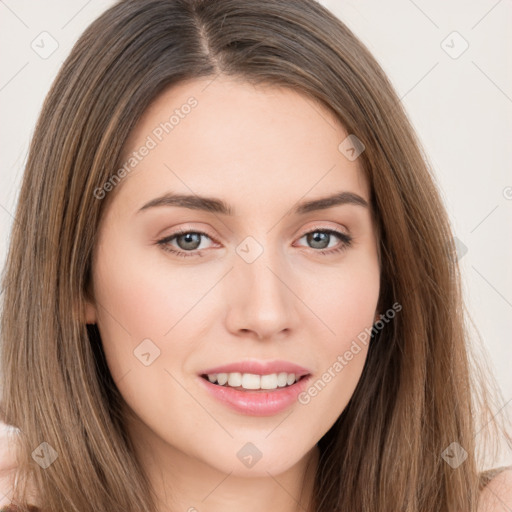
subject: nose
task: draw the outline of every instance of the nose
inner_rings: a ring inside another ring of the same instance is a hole
[[[291,268],[277,251],[272,251],[267,248],[251,263],[243,255],[235,257],[234,268],[227,277],[225,286],[226,302],[228,308],[226,312],[226,324],[229,331],[238,336],[249,333],[261,340],[274,339],[288,332],[288,334],[296,329],[300,318],[298,309],[301,301],[297,295],[300,291],[300,284],[294,281]]]

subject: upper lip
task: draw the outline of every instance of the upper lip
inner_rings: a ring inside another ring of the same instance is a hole
[[[288,373],[292,373],[299,377],[310,374],[309,370],[299,365],[283,360],[265,361],[251,360],[247,360],[210,368],[209,368],[201,372],[201,375],[224,373],[249,373],[259,375],[264,375],[283,372]]]

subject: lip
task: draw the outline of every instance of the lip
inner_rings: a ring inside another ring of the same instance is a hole
[[[223,404],[240,413],[253,416],[271,416],[279,413],[291,407],[294,403],[298,402],[298,395],[304,391],[312,378],[311,374],[302,378],[293,385],[273,390],[259,390],[253,391],[247,390],[241,391],[237,389],[212,383],[207,379],[201,376],[197,377],[208,393]]]
[[[284,372],[289,373],[293,373],[298,377],[302,377],[311,373],[311,371],[301,366],[287,361],[282,360],[266,361],[248,360],[228,364],[204,370],[198,375],[203,375],[219,373],[249,373],[259,375],[265,375]]]

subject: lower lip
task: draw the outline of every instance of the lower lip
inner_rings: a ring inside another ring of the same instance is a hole
[[[269,416],[277,414],[289,408],[293,403],[297,401],[297,396],[305,390],[312,375],[309,375],[301,379],[293,385],[273,390],[257,391],[240,391],[230,387],[217,385],[200,376],[199,378],[210,394],[221,402],[240,413],[256,416]]]

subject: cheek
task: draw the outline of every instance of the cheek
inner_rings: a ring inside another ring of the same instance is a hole
[[[108,366],[114,382],[130,408],[148,425],[154,425],[156,418],[168,425],[174,410],[188,410],[183,419],[190,425],[199,412],[190,407],[190,397],[172,376],[180,377],[181,369],[196,348],[196,340],[190,332],[190,323],[187,313],[205,292],[204,282],[194,281],[193,273],[178,268],[170,270],[168,266],[146,255],[145,259],[132,247],[123,258],[115,258],[114,254],[119,254],[118,247],[111,246],[108,251],[103,252],[95,269],[95,291],[98,307],[98,325]]]
[[[151,336],[162,337],[201,299],[207,289],[203,275],[190,266],[169,263],[163,250],[156,247],[138,247],[134,244],[129,245],[130,237],[126,236],[126,242],[120,237],[111,240],[111,245],[99,254],[94,278],[96,298],[101,305],[100,310],[105,324],[115,321],[127,330],[133,336]]]
[[[165,408],[169,401],[176,403],[190,399],[170,374],[178,376],[188,375],[194,355],[208,339],[208,333],[214,320],[220,316],[214,294],[207,293],[218,278],[219,269],[200,272],[194,265],[170,264],[165,253],[132,246],[123,247],[124,240],[112,236],[109,247],[99,254],[94,274],[96,299],[98,303],[98,325],[108,366],[113,379],[125,399],[135,411],[150,405],[152,413],[148,413],[148,420],[153,413],[163,417],[170,412]],[[158,396],[158,400],[145,404],[147,396]]]
[[[372,326],[374,322],[379,293],[379,269],[374,259],[366,261],[362,259],[359,264],[340,266],[338,271],[323,275],[315,275],[313,293],[309,292],[307,296],[311,301],[310,307],[321,320],[321,333],[315,339],[315,348],[318,356],[317,373],[306,390],[299,399],[300,403],[323,418],[322,422],[315,425],[316,435],[323,435],[326,427],[332,425],[345,408],[359,382],[366,359]]]
[[[140,362],[135,357],[139,346],[146,346],[156,354],[160,351],[160,355],[165,356],[169,343],[173,338],[180,339],[181,320],[200,298],[204,291],[204,285],[190,272],[177,268],[170,271],[168,266],[162,264],[162,257],[157,254],[149,259],[132,247],[123,250],[121,242],[99,253],[94,277],[98,316],[98,325],[111,372],[115,380],[134,367],[138,369]],[[181,357],[186,355],[177,353],[181,350],[193,350],[191,345],[182,343],[172,347],[173,355]],[[160,357],[154,362],[161,364],[164,357]],[[154,346],[146,340],[151,340]]]
[[[303,293],[311,310],[319,319],[324,327],[325,335],[320,337],[323,352],[331,354],[344,349],[350,345],[351,340],[367,327],[371,327],[374,322],[380,289],[380,274],[377,260],[363,255],[354,256],[353,261],[348,259],[336,268],[330,268],[322,272],[315,272],[307,281]]]

